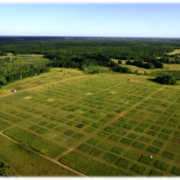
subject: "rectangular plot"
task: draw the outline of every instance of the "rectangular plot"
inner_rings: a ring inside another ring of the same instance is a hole
[[[115,168],[112,167],[105,164],[99,162],[87,156],[85,156],[74,151],[62,157],[59,161],[69,166],[74,169],[76,169],[81,172],[87,175],[92,176],[126,176],[131,174],[122,171],[122,170]]]
[[[4,121],[0,119],[0,130],[2,130],[6,128],[11,126],[11,124]]]
[[[13,127],[15,128],[9,129],[3,132],[8,136],[9,136],[18,141],[29,147],[38,151],[43,154],[47,154],[46,155],[53,158],[59,155],[65,151],[66,151],[66,148],[60,146],[52,142],[34,134],[22,129],[18,127]]]

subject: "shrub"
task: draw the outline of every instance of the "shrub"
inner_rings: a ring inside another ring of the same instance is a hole
[[[124,138],[119,142],[126,144],[126,145],[130,145],[132,141],[131,139]]]
[[[112,163],[118,159],[118,156],[108,153],[102,158],[111,163]]]
[[[169,166],[168,164],[160,161],[157,161],[154,167],[155,167],[162,170],[167,171]]]
[[[124,151],[124,149],[119,147],[115,146],[111,151],[117,154],[119,154]]]
[[[167,139],[170,137],[168,135],[161,133],[157,136],[160,138],[168,140]]]
[[[165,144],[164,143],[160,141],[154,140],[153,145],[160,147],[161,147]]]
[[[88,145],[84,144],[81,145],[77,148],[85,152],[89,151],[92,147]]]
[[[160,149],[158,148],[152,147],[154,146],[150,146],[145,150],[151,152],[155,154],[157,154],[158,153]]]
[[[92,138],[87,141],[87,142],[94,145],[98,143],[100,141],[98,139]]]
[[[114,141],[117,141],[121,138],[118,136],[112,135],[107,138],[110,139]]]
[[[175,154],[172,153],[167,151],[164,151],[162,154],[162,156],[167,157],[165,158],[173,159],[175,155]]]
[[[144,174],[147,168],[141,165],[137,164],[136,164],[130,169],[133,171],[142,175]]]
[[[136,142],[133,144],[133,147],[140,149],[143,149],[146,145],[144,143]]]
[[[157,76],[155,79],[156,82],[163,84],[171,85],[175,85],[177,82],[175,77],[170,75],[165,75],[161,76]]]
[[[151,170],[150,174],[149,172],[149,176],[164,176],[164,174],[154,170]]]
[[[176,167],[174,167],[172,171],[172,174],[179,176],[180,176],[180,168]]]
[[[139,160],[141,162],[146,164],[151,165],[151,164],[153,160],[153,159],[148,156],[145,156],[143,154]]]
[[[131,162],[131,161],[121,158],[117,161],[116,165],[117,164],[119,166],[120,166],[126,169],[130,166]]]
[[[104,152],[98,149],[94,148],[90,153],[91,154],[98,157]]]

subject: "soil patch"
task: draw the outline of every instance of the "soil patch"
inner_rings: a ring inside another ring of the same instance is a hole
[[[175,137],[171,140],[174,142],[180,143],[180,138],[177,138]]]
[[[32,97],[31,96],[27,96],[27,97],[24,98],[26,99],[31,99]]]
[[[110,93],[115,94],[117,93],[113,91]]]
[[[53,99],[48,99],[49,102],[50,100],[50,102],[55,100]]]
[[[86,93],[86,95],[91,95],[93,93]]]

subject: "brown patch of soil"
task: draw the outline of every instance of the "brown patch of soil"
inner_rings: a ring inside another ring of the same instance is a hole
[[[175,137],[171,140],[174,142],[180,143],[180,138]]]
[[[115,94],[117,93],[113,91],[110,93]]]
[[[27,97],[24,98],[26,99],[31,99],[32,97],[31,96],[27,96]]]
[[[86,95],[91,95],[93,93],[86,93]]]
[[[54,99],[48,99],[48,101],[54,101]]]

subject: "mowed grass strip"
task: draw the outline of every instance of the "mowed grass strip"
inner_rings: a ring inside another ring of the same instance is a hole
[[[7,157],[10,161],[13,164],[19,169],[26,173],[26,176],[77,176],[76,174],[42,157],[26,149],[20,145],[15,143],[8,139],[0,135],[0,141],[3,146],[0,146],[0,153],[6,155]],[[11,167],[13,167],[12,164]]]
[[[52,158],[54,158],[56,157],[65,151],[66,151],[66,148],[60,146],[50,141],[43,138],[32,133],[22,129],[18,127],[13,127],[15,128],[9,129],[3,132],[5,134],[8,136],[9,136],[23,144],[35,150]]]
[[[62,157],[59,161],[66,165],[83,173],[90,176],[126,176],[130,175],[130,174],[123,171],[119,169],[115,168],[112,167],[97,161],[91,158],[78,153],[74,151],[73,151],[68,154]]]

